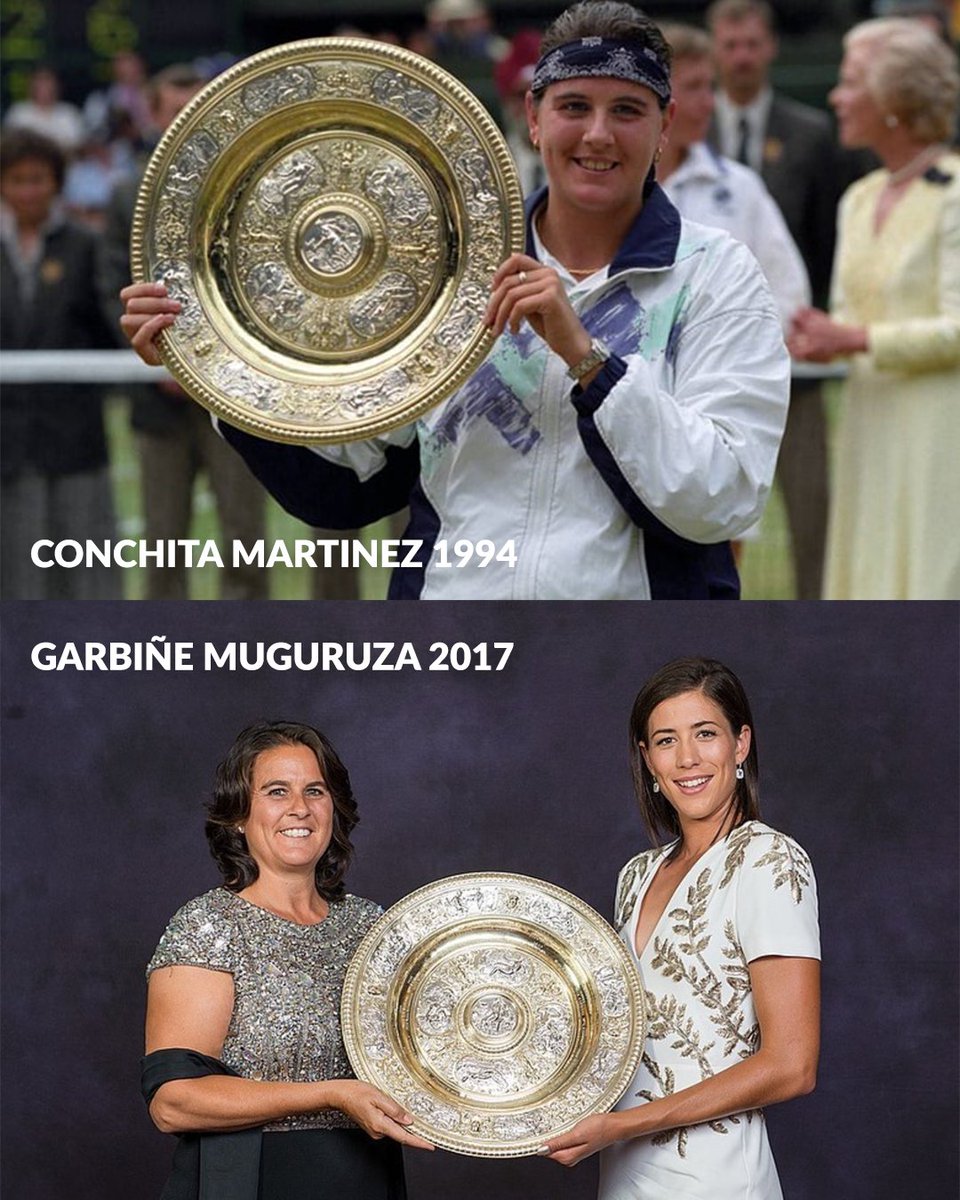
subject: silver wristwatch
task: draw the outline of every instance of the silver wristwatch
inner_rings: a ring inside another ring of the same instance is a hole
[[[611,351],[602,340],[595,338],[591,340],[590,352],[583,358],[568,369],[567,373],[570,378],[578,382],[595,368],[608,360],[611,356]]]

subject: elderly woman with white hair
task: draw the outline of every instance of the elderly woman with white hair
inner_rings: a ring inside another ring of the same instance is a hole
[[[960,157],[950,149],[960,82],[955,55],[919,22],[893,18],[863,22],[848,32],[838,85],[830,95],[843,145],[873,149],[884,166],[851,186],[841,204],[831,315],[809,308],[796,317],[789,344],[794,357],[820,362],[849,358],[849,375],[835,450],[835,481],[827,553],[825,595],[830,599],[960,599],[960,540],[952,532],[952,517],[960,508],[960,475],[955,466],[960,424]]]

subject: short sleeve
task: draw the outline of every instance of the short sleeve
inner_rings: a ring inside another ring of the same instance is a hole
[[[736,920],[738,938],[747,962],[766,956],[820,958],[820,947],[816,882],[809,857],[797,843],[785,835],[772,830],[756,830],[745,845],[738,873]]]
[[[383,914],[384,910],[381,905],[371,900],[348,893],[341,902],[345,908],[345,918],[350,924],[350,935],[358,943]]]
[[[176,965],[187,965],[234,973],[237,959],[235,924],[216,902],[217,892],[211,892],[192,900],[178,911],[170,921],[146,969],[147,976],[159,968]]]

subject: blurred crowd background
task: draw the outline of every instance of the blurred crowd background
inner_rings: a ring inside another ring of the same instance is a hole
[[[67,338],[42,345],[118,346],[119,301],[111,312],[111,291],[127,279],[126,243],[138,182],[163,129],[197,90],[234,62],[269,46],[312,36],[368,37],[406,47],[439,63],[471,88],[499,122],[512,146],[526,191],[539,184],[538,163],[525,137],[521,102],[536,59],[540,32],[563,6],[554,0],[355,0],[191,0],[191,4],[156,4],[143,0],[4,0],[0,68],[4,145],[15,131],[29,130],[52,140],[63,152],[62,169],[51,161],[57,205],[107,251],[88,272],[88,299],[104,319],[78,343]],[[110,494],[105,501],[67,495],[61,504],[101,506],[101,536],[286,538],[314,536],[264,497],[238,458],[212,436],[206,416],[170,383],[164,387],[97,388],[92,403],[103,411],[103,442],[78,428],[72,442],[104,474]],[[775,92],[828,114],[827,95],[836,82],[843,33],[857,22],[878,15],[906,15],[927,22],[949,43],[960,35],[960,6],[953,0],[773,0],[778,39],[768,76]],[[185,574],[114,571],[90,596],[233,598],[380,597],[386,592],[386,571],[313,572],[278,569],[239,577],[211,568]],[[819,595],[819,565],[803,565],[795,516],[787,511],[781,480],[761,526],[739,547],[745,599],[814,598]],[[707,5],[686,0],[658,0],[643,7],[655,20],[704,27]],[[832,169],[838,189],[874,164],[868,159],[838,158]],[[824,285],[797,230],[790,226],[813,284],[814,301],[825,303]],[[815,448],[816,461],[796,458],[792,469],[810,485],[824,469],[823,454]],[[3,449],[5,481],[17,467],[9,455],[30,452],[17,446]],[[828,440],[834,401],[829,380],[823,385]],[[365,536],[399,536],[401,518]],[[92,404],[90,394],[76,392],[68,404]],[[16,584],[4,581],[4,596],[16,596]],[[771,186],[789,224],[791,215]]]

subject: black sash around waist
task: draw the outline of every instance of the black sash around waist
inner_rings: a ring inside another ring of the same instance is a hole
[[[199,1134],[199,1183],[198,1200],[257,1200],[263,1129],[258,1127],[231,1132]],[[199,1078],[212,1075],[238,1076],[238,1073],[219,1060],[190,1049],[172,1048],[152,1052],[141,1059],[141,1091],[148,1106],[161,1085],[172,1080]]]

